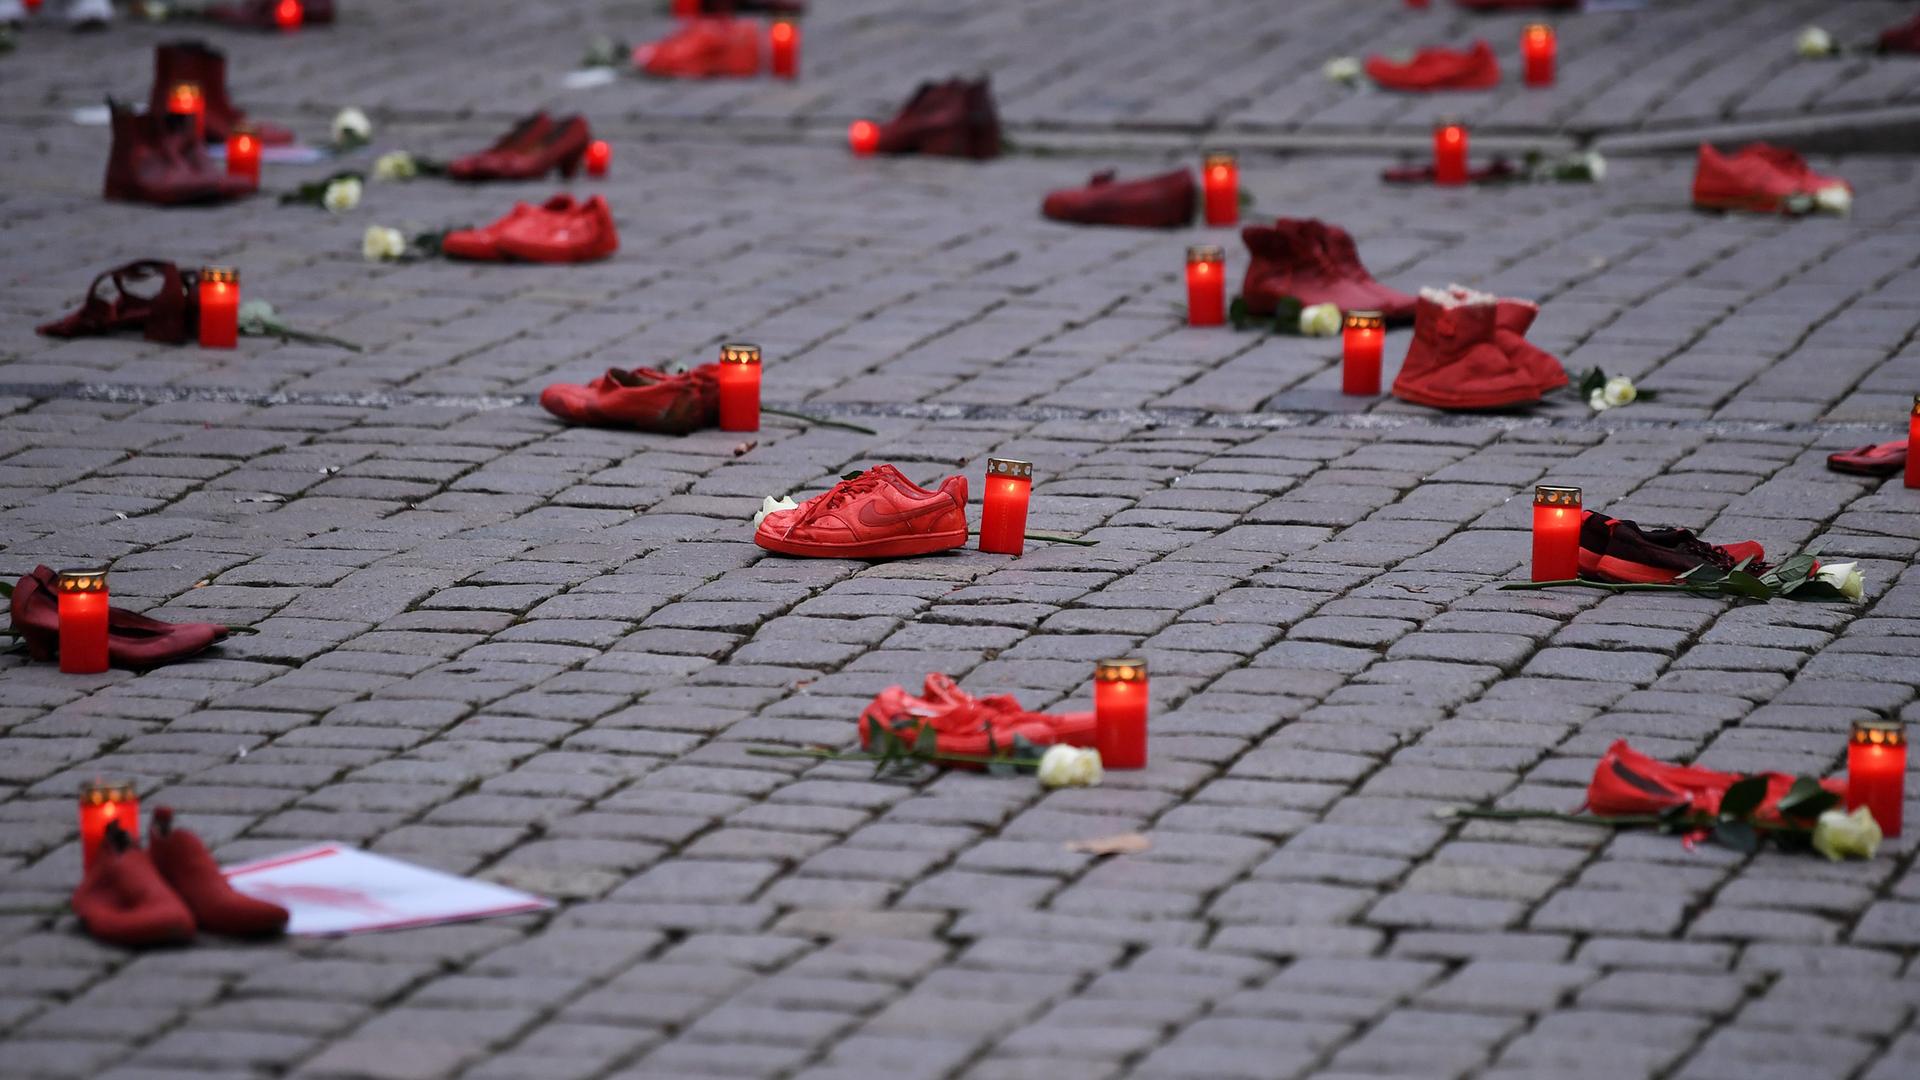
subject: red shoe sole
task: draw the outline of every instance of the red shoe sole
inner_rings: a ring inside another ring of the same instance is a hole
[[[926,554],[965,546],[968,538],[966,530],[890,538],[886,540],[841,544],[791,541],[778,537],[755,535],[755,543],[765,549],[779,553],[805,557],[844,558],[887,558]]]

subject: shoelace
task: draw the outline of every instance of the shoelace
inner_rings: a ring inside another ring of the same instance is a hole
[[[873,469],[854,478],[843,480],[817,498],[808,502],[805,520],[809,521],[842,505],[854,498],[872,491],[883,482],[883,478]]]

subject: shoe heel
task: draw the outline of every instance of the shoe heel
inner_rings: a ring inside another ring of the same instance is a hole
[[[584,146],[579,149],[571,152],[559,160],[559,167],[562,177],[569,180],[573,179],[579,170],[583,161],[586,150]]]

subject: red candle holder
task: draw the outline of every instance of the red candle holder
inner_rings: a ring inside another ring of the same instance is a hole
[[[1540,484],[1535,490],[1532,529],[1532,581],[1551,581],[1570,580],[1578,577],[1581,524],[1583,516],[1581,488]]]
[[[84,871],[93,866],[109,825],[118,824],[131,840],[137,840],[139,835],[139,805],[136,791],[131,782],[96,780],[82,786],[79,799],[79,820]]]
[[[1920,488],[1920,453],[1914,452],[1914,448],[1920,447],[1920,395],[1916,395],[1913,404],[1909,419],[1909,452],[1906,459],[1904,475],[1904,486],[1909,489]]]
[[[1187,283],[1189,326],[1222,325],[1225,320],[1225,250],[1217,245],[1194,245],[1187,249],[1186,277]]]
[[[850,148],[856,156],[870,156],[877,151],[880,138],[879,126],[868,120],[857,120],[850,125],[848,136]]]
[[[101,568],[59,570],[56,580],[59,653],[59,667],[62,672],[77,674],[95,674],[107,671],[109,666],[108,643],[109,595],[106,570]]]
[[[1873,719],[1854,721],[1851,730],[1848,751],[1847,809],[1851,811],[1863,805],[1868,808],[1885,837],[1898,837],[1901,833],[1907,754],[1904,726],[1898,721]]]
[[[1550,86],[1555,82],[1557,47],[1555,32],[1551,26],[1539,23],[1525,26],[1521,36],[1521,48],[1523,59],[1524,83],[1529,86],[1541,87]]]
[[[1343,347],[1342,392],[1351,395],[1376,395],[1380,394],[1385,324],[1383,314],[1376,311],[1349,311],[1343,316]]]
[[[304,22],[304,7],[301,0],[278,0],[274,13],[276,26],[283,31],[297,30]]]
[[[203,93],[197,83],[184,82],[173,85],[166,99],[169,115],[189,118],[192,125],[196,139],[205,142],[205,102]]]
[[[1465,126],[1453,119],[1443,119],[1434,129],[1434,170],[1436,183],[1448,185],[1466,184],[1468,177],[1468,159],[1469,137]]]
[[[702,14],[702,0],[673,0],[672,13],[675,17],[693,17]]]
[[[1138,658],[1101,660],[1096,664],[1094,692],[1096,719],[1096,736],[1103,767],[1118,769],[1144,768],[1147,763],[1147,730],[1149,691],[1146,660]]]
[[[584,162],[587,175],[596,178],[604,177],[608,171],[612,156],[611,145],[604,140],[594,140],[589,143],[584,155]]]
[[[1206,154],[1203,162],[1204,211],[1206,224],[1210,226],[1229,226],[1237,223],[1239,207],[1239,188],[1236,156],[1232,152],[1216,151]]]
[[[30,13],[37,12],[42,3],[42,0],[23,0],[23,7]]]
[[[776,78],[795,79],[798,73],[801,32],[797,25],[783,20],[772,24],[769,30],[769,38],[771,62],[771,74]]]
[[[256,136],[243,131],[234,133],[226,142],[227,168],[230,175],[246,177],[257,189],[260,181],[261,169],[261,143]]]
[[[762,362],[760,347],[750,344],[727,344],[722,346],[718,370],[719,412],[719,428],[725,431],[758,431],[760,424]]]
[[[988,459],[984,487],[979,547],[980,551],[1020,556],[1023,552],[1031,489],[1032,465],[1026,461],[997,457]]]
[[[232,348],[237,346],[240,293],[239,273],[235,268],[207,267],[200,271],[198,284],[199,334],[200,346],[208,348]]]

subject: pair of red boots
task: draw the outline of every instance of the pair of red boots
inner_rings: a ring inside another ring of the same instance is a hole
[[[449,231],[442,240],[442,252],[452,258],[474,261],[515,261],[549,263],[574,263],[607,258],[618,250],[618,232],[606,201],[597,195],[579,203],[570,195],[560,194],[537,206],[518,202],[504,217],[485,227]]]
[[[854,124],[855,150],[861,150],[862,130],[872,137],[872,151],[889,154],[919,154],[987,160],[999,156],[1002,146],[1001,127],[987,77],[974,80],[955,78],[938,83],[923,82],[892,120],[876,126],[865,120]]]
[[[1248,226],[1241,231],[1252,257],[1243,284],[1242,299],[1249,313],[1262,316],[1272,315],[1283,299],[1290,298],[1305,306],[1331,302],[1343,311],[1379,311],[1389,323],[1405,322],[1414,316],[1414,298],[1377,282],[1360,262],[1354,240],[1344,229],[1313,219],[1278,219],[1270,226]]]
[[[1424,92],[1442,90],[1474,90],[1494,87],[1501,81],[1498,61],[1491,47],[1484,39],[1479,39],[1465,52],[1438,46],[1422,49],[1407,61],[1396,61],[1381,55],[1370,56],[1364,63],[1365,73],[1381,88],[1405,92]]]
[[[644,74],[659,78],[753,77],[762,69],[761,43],[764,32],[756,21],[721,15],[695,15],[684,19],[678,29],[661,40],[636,46],[632,53],[634,66]]]
[[[97,275],[79,309],[65,317],[37,328],[39,334],[60,338],[104,336],[127,330],[140,330],[148,341],[181,345],[196,337],[198,320],[197,271],[180,269],[175,263],[161,260],[138,260]]]
[[[719,424],[718,363],[708,363],[677,375],[650,368],[628,370],[613,368],[585,385],[552,384],[540,394],[540,405],[559,419],[583,425],[626,428],[655,433],[682,435]]]
[[[1538,315],[1538,306],[1528,301],[1504,299],[1454,285],[1445,290],[1423,288],[1415,307],[1413,340],[1391,392],[1403,400],[1444,410],[1479,410],[1503,408],[1536,402],[1546,393],[1569,383],[1560,361],[1526,340],[1524,335]]]
[[[1118,181],[1113,170],[1094,174],[1086,187],[1052,191],[1044,198],[1041,214],[1052,220],[1078,224],[1160,228],[1177,228],[1191,224],[1198,206],[1198,186],[1190,169],[1183,169],[1134,181]]]
[[[116,823],[109,825],[92,864],[71,897],[72,907],[88,934],[103,942],[136,948],[186,943],[200,930],[228,936],[254,938],[283,933],[291,915],[284,907],[243,895],[232,888],[201,840],[190,831],[172,828],[172,810],[163,806],[155,812],[155,830],[144,850]]]
[[[898,685],[882,690],[860,714],[859,727],[862,747],[870,749],[883,730],[914,743],[922,730],[933,730],[936,740],[935,753],[965,757],[984,757],[1010,752],[1017,736],[1039,748],[1059,744],[1088,748],[1098,746],[1096,713],[1053,714],[1026,712],[1011,694],[977,698],[961,690],[950,676],[940,673],[927,674],[922,695],[917,698]],[[957,768],[981,768],[977,763],[953,762]]]
[[[1740,210],[1768,213],[1806,213],[1823,206],[1843,209],[1851,204],[1853,188],[1844,180],[1815,173],[1800,155],[1792,150],[1763,143],[1752,143],[1731,154],[1724,154],[1705,142],[1699,148],[1692,193],[1694,205],[1705,209]]]
[[[482,151],[454,159],[447,165],[447,175],[462,180],[526,180],[540,178],[557,169],[563,177],[570,179],[577,173],[592,141],[591,131],[583,117],[576,115],[555,119],[543,110],[518,121],[504,136]]]
[[[108,658],[111,666],[138,671],[197,655],[228,635],[228,627],[210,623],[170,623],[114,607],[108,607]],[[16,581],[10,601],[10,629],[25,641],[29,654],[34,660],[51,661],[58,656],[59,618],[56,592],[57,574],[43,565]]]

